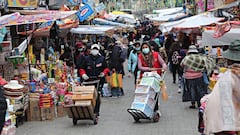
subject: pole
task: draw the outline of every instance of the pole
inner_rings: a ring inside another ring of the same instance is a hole
[[[208,0],[205,0],[205,11],[209,10],[208,9]]]
[[[28,61],[29,74],[29,78],[30,82],[32,81],[31,78],[31,67],[30,62],[29,49],[28,40],[28,36],[27,32],[29,29],[29,24],[26,24],[26,30],[25,28],[26,36],[26,41],[27,47]]]

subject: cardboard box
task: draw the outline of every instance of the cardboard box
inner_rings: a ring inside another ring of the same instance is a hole
[[[143,85],[137,85],[136,89],[135,90],[135,95],[149,95],[150,97],[150,98],[154,99],[156,94],[156,93],[152,87],[151,86]]]
[[[92,100],[84,100],[82,101],[75,101],[75,106],[93,106],[92,102],[90,101]]]
[[[40,121],[41,119],[40,113],[39,102],[39,98],[29,98],[29,113],[28,111],[29,115],[26,116],[28,116],[28,120],[31,121]]]
[[[53,107],[47,108],[42,108],[40,109],[41,115],[41,119],[42,121],[47,120],[53,120],[55,116],[55,110],[54,105]]]
[[[97,96],[97,92],[95,88],[95,86],[76,86],[74,87],[73,88],[73,95],[78,94],[92,94],[93,93],[95,97]]]
[[[151,117],[152,117],[153,113],[153,109],[151,109],[151,107],[146,104],[138,102],[133,102],[131,106],[132,109],[136,109],[142,111],[146,116]]]
[[[144,85],[151,86],[154,90],[156,92],[160,92],[160,83],[156,78],[152,77],[146,77],[148,78],[143,77],[141,80],[140,85]]]
[[[154,109],[155,105],[155,100],[153,99],[148,95],[136,95],[133,102],[135,103],[139,103],[146,104],[152,109]]]
[[[155,77],[157,79],[161,79],[161,76],[156,72],[144,72],[143,75],[143,77]]]
[[[73,95],[72,98],[73,101],[82,101],[91,100],[93,106],[95,106],[96,102],[96,98],[98,98],[92,93],[85,93],[87,94],[83,93],[81,94]]]
[[[57,117],[63,117],[67,115],[65,114],[67,114],[65,109],[63,105],[58,105],[57,108]]]

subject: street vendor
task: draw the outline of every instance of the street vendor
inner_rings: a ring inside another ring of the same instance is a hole
[[[91,47],[90,55],[84,56],[83,61],[80,66],[79,71],[80,75],[84,81],[89,81],[96,80],[100,79],[100,82],[98,90],[98,96],[96,100],[96,105],[94,111],[94,113],[98,116],[99,116],[100,106],[100,92],[102,91],[102,87],[104,82],[104,78],[109,72],[109,68],[108,70],[107,65],[104,56],[100,55],[99,50],[100,52],[100,46],[97,44],[93,44]]]
[[[240,40],[236,40],[235,42],[232,42],[228,49],[221,54],[226,60],[227,58],[228,67],[227,71],[220,75],[218,80],[211,93],[205,96],[201,100],[201,106],[199,110],[200,117],[199,120],[199,132],[203,133],[207,135],[213,134],[218,135],[234,135],[240,131],[240,116],[239,118],[240,110],[240,73]]]

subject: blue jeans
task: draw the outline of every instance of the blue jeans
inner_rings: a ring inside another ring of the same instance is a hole
[[[120,88],[111,88],[111,92],[113,97],[117,97],[120,96]]]

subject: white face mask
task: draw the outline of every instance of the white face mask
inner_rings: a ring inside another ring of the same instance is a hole
[[[95,50],[91,50],[91,54],[94,56],[97,56],[99,54],[99,50],[93,49]]]
[[[149,48],[146,48],[142,49],[142,51],[144,54],[148,54],[150,51],[150,49]]]

